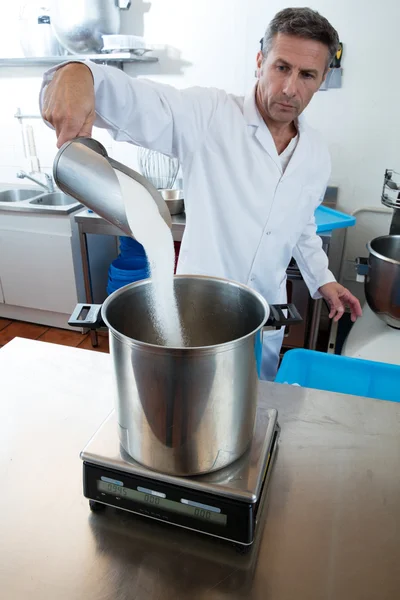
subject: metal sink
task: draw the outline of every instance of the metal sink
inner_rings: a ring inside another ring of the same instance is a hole
[[[43,193],[37,189],[29,189],[23,188],[25,189],[13,189],[5,190],[0,192],[0,202],[5,202],[9,203],[20,202],[27,200],[40,196]]]
[[[16,188],[0,191],[0,212],[4,211],[8,213],[15,212],[42,214],[50,215],[51,214],[69,214],[81,208],[82,205],[72,197],[58,190],[54,192],[47,192],[43,190],[31,188]]]
[[[46,206],[66,206],[76,204],[77,201],[73,198],[61,192],[54,192],[52,193],[48,193],[40,196],[30,201],[30,204]]]

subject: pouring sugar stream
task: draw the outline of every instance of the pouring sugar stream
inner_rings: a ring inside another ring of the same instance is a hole
[[[173,237],[170,229],[162,217],[152,197],[144,187],[121,171],[115,170],[119,182],[121,193],[125,208],[127,220],[133,236],[144,247],[149,263],[152,284],[151,291],[151,312],[155,327],[159,335],[160,345],[172,347],[181,347],[185,345],[174,288],[174,269],[175,259]]]

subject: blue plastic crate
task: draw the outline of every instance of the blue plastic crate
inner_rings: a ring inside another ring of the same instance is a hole
[[[354,358],[301,349],[288,350],[284,356],[275,381],[279,383],[296,384],[305,387],[379,399],[400,402],[400,366]]]

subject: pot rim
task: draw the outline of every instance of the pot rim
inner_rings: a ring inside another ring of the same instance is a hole
[[[377,258],[382,260],[386,262],[389,262],[396,265],[400,265],[400,261],[395,259],[390,258],[383,255],[376,251],[372,246],[373,243],[382,239],[393,238],[399,238],[400,240],[400,235],[387,235],[383,236],[380,236],[375,238],[371,240],[367,243],[367,248],[368,252]]]
[[[113,333],[120,341],[149,352],[169,352],[175,354],[181,354],[189,355],[192,353],[198,354],[200,353],[205,354],[226,351],[231,349],[254,335],[265,326],[270,314],[269,304],[260,293],[254,290],[248,286],[229,279],[200,275],[178,274],[180,275],[174,275],[174,279],[194,279],[220,282],[223,284],[246,290],[246,291],[255,296],[263,307],[265,312],[264,317],[258,327],[257,327],[246,335],[231,341],[208,346],[190,346],[186,347],[164,346],[136,340],[125,335],[120,332],[111,325],[106,315],[107,310],[109,306],[115,299],[124,294],[127,290],[148,285],[151,280],[150,278],[128,284],[112,293],[104,302],[101,309],[102,318],[109,331]]]

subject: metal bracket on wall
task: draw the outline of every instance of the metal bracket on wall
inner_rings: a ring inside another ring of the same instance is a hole
[[[321,91],[326,91],[329,89],[338,89],[342,87],[342,80],[343,68],[334,68],[329,70],[325,81],[318,90]]]
[[[325,91],[329,89],[336,89],[342,87],[342,76],[343,70],[341,67],[341,63],[343,52],[343,43],[339,42],[339,47],[332,61],[328,72],[325,81],[320,88],[320,91]]]

